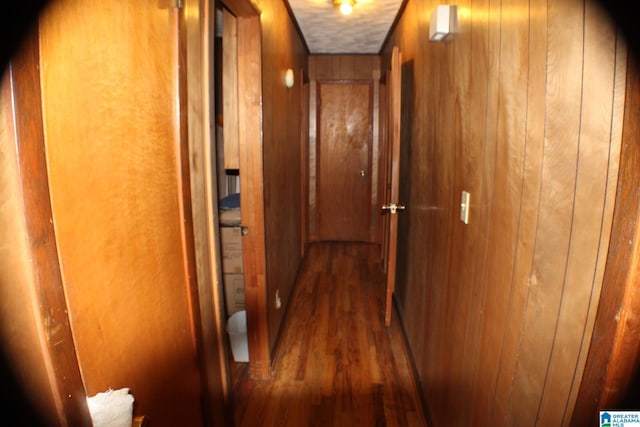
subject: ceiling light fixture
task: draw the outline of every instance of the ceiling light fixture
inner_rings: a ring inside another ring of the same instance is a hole
[[[343,15],[349,15],[352,11],[355,4],[355,0],[333,0],[333,2],[334,6],[338,7],[340,11]]]

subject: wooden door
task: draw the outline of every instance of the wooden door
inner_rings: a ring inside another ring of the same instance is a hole
[[[40,68],[44,135],[53,223],[78,364],[88,396],[113,388],[129,387],[135,397],[135,413],[151,417],[154,426],[203,425],[202,388],[196,348],[200,346],[197,310],[198,296],[195,290],[190,222],[183,167],[185,140],[181,118],[186,116],[185,106],[175,101],[185,97],[179,83],[184,80],[179,63],[179,9],[158,7],[157,2],[122,2],[107,0],[84,2],[64,0],[52,2],[40,19]]]
[[[398,48],[394,47],[392,52],[391,67],[388,86],[389,118],[390,165],[391,169],[390,180],[390,198],[382,208],[389,216],[388,227],[387,285],[385,319],[385,323],[388,327],[391,321],[392,299],[395,286],[398,218],[396,214],[406,208],[399,203],[400,137],[401,91],[401,54]]]
[[[371,155],[373,116],[372,105],[372,84],[359,82],[335,83],[320,83],[318,114],[319,129],[317,154],[318,164],[318,227],[317,234],[320,240],[355,241],[370,241],[371,195]]]

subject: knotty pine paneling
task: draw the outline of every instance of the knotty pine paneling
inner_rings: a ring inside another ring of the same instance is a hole
[[[309,126],[309,227],[309,237],[311,241],[318,240],[317,228],[319,219],[317,209],[317,188],[318,184],[317,165],[317,140],[319,133],[318,112],[319,82],[352,81],[362,82],[371,81],[372,85],[373,120],[371,153],[372,157],[370,178],[371,194],[370,230],[369,241],[381,244],[381,222],[380,207],[383,202],[383,189],[380,184],[379,179],[383,157],[380,132],[380,57],[376,55],[310,55],[308,61],[310,85]]]
[[[610,235],[620,147],[626,52],[612,24],[594,1],[463,1],[459,3],[459,34],[444,43],[428,42],[429,17],[437,2],[410,0],[383,53],[382,70],[387,69],[392,46],[399,45],[403,55],[402,153],[401,196],[408,209],[400,218],[398,273],[396,297],[433,425],[536,425],[567,425],[571,419],[592,333]],[[461,190],[471,192],[470,224],[464,225],[458,218]]]
[[[303,77],[299,71],[307,69],[307,55],[306,48],[287,12],[284,2],[276,0],[255,1],[257,9],[261,11],[260,22],[262,31],[263,121],[263,152],[267,282],[267,303],[270,347],[273,352],[301,261],[301,218],[302,202],[301,125],[303,117],[302,104]],[[286,88],[283,81],[285,70],[289,68],[294,70],[294,86],[290,89]],[[281,298],[282,307],[278,309],[274,306],[276,291]]]

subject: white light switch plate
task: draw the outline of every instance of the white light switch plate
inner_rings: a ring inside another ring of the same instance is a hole
[[[461,199],[460,212],[460,219],[466,224],[468,224],[469,218],[469,209],[470,197],[470,193],[466,192],[467,191],[462,191]]]

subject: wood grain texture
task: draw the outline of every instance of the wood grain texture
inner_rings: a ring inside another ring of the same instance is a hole
[[[301,142],[301,216],[301,256],[303,259],[306,253],[306,248],[309,242],[309,183],[310,179],[309,168],[309,131],[310,123],[309,112],[310,90],[310,85],[307,76],[303,82],[303,86],[301,92],[301,107],[302,117],[300,130],[301,134],[300,138]],[[300,75],[305,76],[307,73],[302,69]]]
[[[371,82],[372,88],[372,100],[371,161],[370,171],[368,175],[370,188],[369,231],[366,241],[381,243],[382,235],[382,218],[378,210],[381,204],[382,193],[380,188],[381,164],[384,153],[381,146],[380,117],[380,58],[376,55],[310,55],[308,60],[310,85],[309,162],[309,229],[311,242],[324,238],[319,236],[317,228],[320,220],[318,213],[318,187],[319,183],[318,166],[317,150],[321,131],[319,118],[320,80],[325,84],[352,81],[356,81],[360,83]],[[333,107],[326,107],[330,112]]]
[[[2,81],[0,96],[0,139],[2,148],[0,152],[0,224],[3,231],[0,270],[0,328],[1,346],[0,357],[3,393],[6,402],[2,406],[8,419],[20,419],[24,424],[42,425],[45,421],[54,425],[89,425],[90,421],[85,392],[77,359],[68,313],[53,227],[45,158],[40,86],[38,31],[33,31],[26,39],[12,60]]]
[[[401,142],[401,119],[402,71],[401,67],[402,55],[398,48],[394,47],[392,51],[391,66],[389,73],[388,99],[389,123],[388,131],[389,155],[388,160],[390,169],[388,178],[390,185],[389,199],[384,200],[384,205],[402,207],[402,210],[395,212],[389,209],[385,212],[388,216],[388,230],[383,231],[387,233],[388,249],[386,260],[386,281],[385,326],[390,326],[393,306],[393,294],[395,289],[397,260],[398,226],[398,215],[403,214],[406,207],[399,198],[400,188],[400,164]]]
[[[160,9],[154,4],[123,4],[105,1],[86,3],[62,1],[52,4],[41,19],[41,63],[45,140],[53,213],[63,277],[80,368],[88,395],[112,388],[129,387],[136,398],[135,413],[147,415],[160,425],[202,425],[201,388],[194,337],[192,303],[184,239],[180,161],[180,112],[176,104],[179,94],[178,10]]]
[[[250,232],[242,238],[243,255],[243,267],[245,283],[245,294],[249,352],[252,375],[258,378],[269,378],[271,361],[269,347],[268,314],[268,305],[266,297],[265,220],[262,145],[262,86],[254,82],[261,82],[261,60],[260,25],[258,16],[238,18],[238,91],[245,95],[239,99],[239,117],[249,118],[239,128],[239,158],[242,171],[241,180],[241,207],[241,222]]]
[[[193,311],[200,316],[193,316],[194,330],[199,331],[195,341],[198,346],[198,359],[203,388],[204,425],[230,425],[231,417],[225,410],[230,401],[227,335],[224,329],[226,318],[224,311],[223,287],[218,240],[217,199],[214,195],[217,185],[214,164],[216,166],[215,137],[212,133],[215,92],[213,69],[214,61],[213,43],[214,25],[214,3],[207,0],[188,0],[185,6],[189,13],[181,13],[180,27],[183,32],[180,38],[183,62],[182,67],[186,72],[181,74],[181,95],[187,99],[181,106],[182,154],[182,184],[188,186],[189,191],[183,191],[184,196],[191,196],[183,204],[190,210],[185,219],[185,225],[192,223],[193,241],[185,246],[185,253],[189,254],[189,246],[193,248],[193,266],[189,277],[198,285],[192,293]]]
[[[318,105],[317,180],[318,184],[317,207],[319,217],[317,235],[320,240],[368,241],[370,236],[371,196],[372,130],[373,125],[372,108],[372,84],[346,83],[321,83],[319,87]]]
[[[237,36],[237,22],[235,17],[225,8],[223,8],[222,66],[222,89],[223,125],[223,136],[222,145],[224,148],[224,153],[223,160],[225,169],[239,169],[239,153],[238,128],[239,124],[238,109],[238,78],[237,59],[238,55]]]
[[[470,0],[459,5],[459,32],[446,43],[418,43],[427,38],[428,18],[437,2],[409,2],[385,48],[381,64],[387,64],[393,46],[399,46],[404,55],[403,92],[403,174],[410,214],[401,220],[396,298],[434,425],[565,425],[571,420],[588,348],[593,331],[595,303],[600,297],[603,261],[607,256],[617,164],[622,116],[619,99],[625,91],[620,84],[620,65],[626,63],[616,31],[592,1],[549,2]],[[471,192],[471,222],[465,226],[458,218],[461,189]]]
[[[234,370],[235,410],[236,426],[417,426],[425,426],[410,363],[399,322],[386,329],[383,323],[385,292],[385,278],[379,263],[379,251],[375,245],[344,243],[312,243],[299,275],[274,366],[274,377],[268,381],[257,381],[249,379],[246,370]]]
[[[625,102],[624,123],[616,200],[611,243],[593,335],[573,419],[571,425],[576,427],[592,421],[604,407],[608,409],[634,407],[638,406],[638,362],[639,358],[637,342],[638,330],[637,316],[639,301],[637,282],[638,268],[638,217],[640,207],[637,196],[639,177],[640,152],[635,142],[640,124],[639,120],[640,102],[640,74],[636,61],[629,61],[626,84],[627,94]]]

